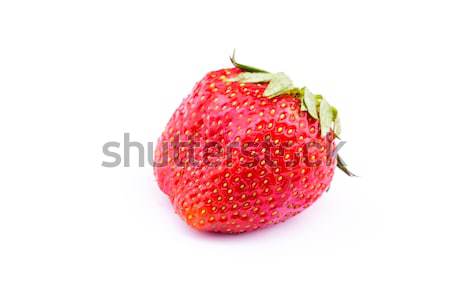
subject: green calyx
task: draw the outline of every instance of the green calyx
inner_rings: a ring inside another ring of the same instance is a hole
[[[229,80],[245,83],[253,83],[270,82],[265,90],[263,96],[271,98],[284,94],[289,94],[298,98],[301,102],[301,109],[308,112],[311,117],[320,121],[321,132],[321,136],[325,137],[330,130],[334,131],[335,135],[339,137],[340,133],[340,124],[337,109],[329,104],[321,95],[316,95],[310,92],[306,87],[300,88],[296,87],[286,74],[282,73],[272,73],[257,71],[253,72],[244,72]],[[260,70],[255,68],[245,66],[246,70],[251,69]]]
[[[310,116],[320,122],[320,126],[321,136],[324,137],[332,130],[335,136],[340,138],[341,132],[341,127],[339,114],[336,108],[328,103],[322,95],[317,94],[313,94],[310,90],[305,87],[301,88],[296,87],[287,75],[283,73],[271,73],[261,69],[237,63],[235,57],[235,53],[233,50],[233,55],[229,58],[234,66],[244,71],[234,78],[229,79],[228,81],[246,83],[258,83],[267,82],[269,83],[264,91],[263,96],[270,98],[285,94],[289,94],[299,99],[301,111],[307,111]],[[349,171],[339,155],[337,157],[337,166],[349,176],[356,176]]]

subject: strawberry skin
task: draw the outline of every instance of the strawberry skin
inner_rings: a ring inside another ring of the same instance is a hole
[[[199,230],[226,233],[239,233],[251,231],[281,222],[301,212],[319,198],[321,194],[329,188],[337,161],[330,153],[335,151],[334,134],[332,130],[322,137],[320,122],[301,108],[301,101],[288,93],[273,97],[262,96],[269,83],[244,83],[230,80],[243,72],[238,67],[210,72],[195,86],[192,92],[181,104],[171,118],[160,138],[155,153],[155,161],[162,165],[154,167],[154,171],[159,187],[168,196],[177,213],[191,226]],[[173,146],[179,140],[179,146]]]

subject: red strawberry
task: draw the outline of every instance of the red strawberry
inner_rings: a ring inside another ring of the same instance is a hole
[[[297,89],[283,73],[274,74],[236,63],[233,56],[234,68],[210,72],[201,80],[172,116],[158,142],[154,157],[159,164],[154,170],[160,189],[168,195],[177,213],[190,225],[200,230],[229,233],[239,233],[253,230],[281,222],[297,214],[312,204],[330,185],[336,164],[334,139],[339,130],[339,121],[336,110],[321,95],[314,95],[305,88]],[[351,175],[343,163],[338,156],[338,166]]]

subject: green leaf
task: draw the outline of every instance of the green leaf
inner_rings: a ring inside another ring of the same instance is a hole
[[[338,112],[336,108],[337,107],[331,106],[332,111],[333,115],[333,121],[337,119],[336,118],[338,117]]]
[[[334,121],[334,126],[333,130],[336,136],[339,138],[341,134],[341,128],[340,117],[339,119],[338,115]]]
[[[274,74],[270,73],[266,73],[256,72],[255,73],[249,72],[245,72],[241,73],[237,76],[233,78],[229,79],[229,81],[237,81],[245,83],[252,83],[267,82],[271,81],[274,77]]]
[[[302,110],[300,111],[307,111],[308,110],[303,100],[303,98],[300,98],[301,105],[300,109]]]
[[[244,65],[237,62],[235,58],[235,50],[233,50],[233,54],[230,58],[231,63],[235,66],[235,67],[247,72],[258,72],[267,73],[267,71],[257,68],[250,66]]]
[[[353,173],[348,169],[346,164],[340,156],[341,155],[337,154],[337,167],[349,176],[352,177],[359,177]]]
[[[304,103],[303,98],[303,89],[297,88],[299,87],[294,87],[288,91],[288,94],[298,99],[299,100],[300,108],[301,111],[307,111],[307,109]]]
[[[294,88],[293,82],[289,79],[286,74],[282,73],[274,73],[272,79],[267,87],[264,92],[263,96],[271,98],[282,94],[287,93]]]
[[[299,99],[301,105],[300,108],[301,111],[307,111],[307,108],[305,104],[304,97],[304,93],[305,87],[304,87],[300,89],[298,89],[298,93],[297,96]]]
[[[316,100],[317,105],[320,105],[320,103],[323,99],[323,96],[320,94],[315,94],[314,97]]]
[[[301,89],[297,87],[294,87],[292,88],[288,91],[289,95],[293,96],[298,98],[301,97],[302,91]]]
[[[320,118],[321,136],[324,138],[329,131],[333,123],[333,110],[331,105],[324,99],[322,99],[320,103],[320,109],[319,114]]]
[[[332,109],[333,117],[334,127],[333,125],[333,130],[338,139],[341,133],[341,127],[340,120],[337,108],[333,106],[330,108]]]
[[[319,119],[318,113],[317,110],[317,101],[314,95],[305,87],[303,89],[303,99],[306,106],[307,110],[311,116],[315,119]]]

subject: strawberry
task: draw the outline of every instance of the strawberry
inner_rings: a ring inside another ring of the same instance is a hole
[[[321,194],[329,188],[336,164],[349,175],[353,177],[339,156],[334,155],[336,137],[341,133],[337,110],[320,95],[314,95],[306,88],[298,89],[284,73],[273,73],[237,63],[233,55],[231,60],[235,67],[211,72],[196,84],[192,92],[181,104],[171,118],[160,138],[155,153],[155,164],[154,172],[161,190],[168,195],[175,210],[188,224],[199,230],[227,233],[242,233],[279,223],[301,212],[319,198]]]

